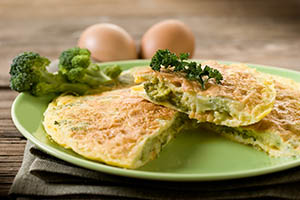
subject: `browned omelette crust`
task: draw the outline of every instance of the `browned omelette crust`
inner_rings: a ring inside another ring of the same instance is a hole
[[[300,157],[300,84],[292,80],[272,75],[265,74],[266,77],[274,80],[277,94],[273,109],[269,114],[260,121],[252,125],[232,128],[224,126],[219,126],[209,123],[205,123],[199,124],[199,126],[221,134],[235,141],[246,144],[250,144],[257,148],[262,149],[270,155],[276,157],[288,157],[293,156]]]
[[[246,127],[256,132],[271,133],[276,133],[281,137],[284,142],[291,140],[295,141],[294,148],[300,150],[300,84],[292,80],[285,78],[277,76],[270,76],[270,78],[274,79],[275,84],[275,88],[277,92],[276,99],[272,111],[264,118],[259,122],[253,125]]]
[[[215,61],[208,61],[200,63],[204,66],[207,65],[218,70],[222,74],[223,78],[222,84],[217,84],[212,80],[210,79],[206,86],[207,89],[203,90],[200,83],[196,81],[191,81],[186,78],[184,74],[180,73],[169,73],[163,70],[161,72],[153,71],[150,67],[143,70],[137,71],[135,72],[137,76],[141,75],[150,74],[155,74],[154,76],[162,79],[166,79],[174,85],[181,86],[184,92],[193,92],[199,94],[203,96],[209,96],[214,97],[219,96],[226,97],[230,99],[238,101],[250,106],[259,104],[263,102],[264,97],[262,96],[265,85],[257,81],[257,77],[253,75],[257,73],[255,69],[250,68],[245,65],[240,64],[236,65],[226,65],[220,64]]]
[[[201,84],[197,81],[192,81],[187,79],[184,74],[175,72],[169,73],[168,69],[164,69],[159,72],[153,70],[149,67],[145,67],[140,70],[136,70],[134,73],[136,83],[144,82],[149,77],[155,77],[163,82],[170,83],[178,88],[181,88],[183,92],[189,93],[194,95],[211,98],[216,98],[229,99],[236,105],[235,108],[228,108],[233,116],[233,119],[228,118],[228,121],[223,122],[216,121],[214,113],[209,111],[203,112],[192,111],[188,113],[190,118],[196,119],[200,122],[210,122],[222,125],[235,127],[243,125],[247,125],[256,123],[269,113],[272,109],[276,94],[273,80],[265,78],[265,75],[257,71],[242,64],[236,64],[226,65],[220,64],[215,61],[207,61],[200,63],[204,66],[207,65],[218,70],[223,76],[223,80],[221,84],[216,84],[214,79],[210,79],[206,85],[206,90],[202,89]]]
[[[133,159],[139,150],[139,144],[145,142],[145,139],[153,134],[157,133],[159,129],[165,125],[166,121],[172,120],[177,112],[171,109],[156,105],[138,96],[131,94],[129,89],[121,89],[99,94],[77,97],[69,95],[59,97],[50,104],[48,108],[48,114],[45,115],[44,125],[46,130],[55,141],[67,148],[71,148],[76,152],[88,158],[95,160],[103,161],[109,164],[125,167],[134,168]],[[53,122],[61,123],[62,125],[53,126]],[[151,160],[157,155],[153,154]]]

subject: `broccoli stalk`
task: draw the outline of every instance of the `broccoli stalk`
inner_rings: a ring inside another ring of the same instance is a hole
[[[90,53],[87,49],[83,49],[77,47],[71,48],[63,52],[59,58],[59,71],[66,79],[72,83],[81,83],[89,85],[92,88],[96,88],[100,85],[107,85],[113,83],[115,78],[118,77],[122,70],[118,66],[114,66],[101,69],[99,65],[91,63],[90,58]]]
[[[50,62],[47,58],[43,57],[36,53],[30,52],[24,52],[13,59],[13,61],[10,70],[11,79],[10,77],[10,87],[14,90],[18,92],[28,92],[35,96],[41,96],[52,93],[74,92],[80,94],[84,94],[89,88],[86,84],[78,84],[68,83],[62,75],[49,73],[46,68],[50,63]]]

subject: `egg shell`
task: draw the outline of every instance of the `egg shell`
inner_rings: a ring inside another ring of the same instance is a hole
[[[96,24],[89,27],[84,30],[79,39],[78,44],[79,48],[86,48],[90,50],[92,58],[98,61],[110,61],[121,60],[136,59],[137,57],[136,45],[134,41],[130,35],[122,28],[116,25],[107,23],[103,23],[101,24]]]
[[[187,25],[180,21],[176,20],[166,20],[153,25],[143,36],[141,42],[141,54],[142,58],[150,58],[154,55],[157,50],[162,49],[168,49],[172,52],[176,53],[178,55],[181,53],[190,53],[190,57],[192,57],[194,53],[195,45],[195,39],[194,35]]]

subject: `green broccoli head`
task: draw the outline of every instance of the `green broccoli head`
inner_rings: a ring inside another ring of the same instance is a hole
[[[78,66],[86,68],[90,63],[90,56],[91,54],[89,50],[87,49],[82,49],[78,47],[74,47],[66,50],[62,52],[59,58],[59,67],[63,69],[68,70],[72,69],[75,66],[73,65]]]
[[[75,55],[71,61],[71,65],[74,67],[88,68],[91,63],[90,56],[88,55],[77,55],[76,57]]]
[[[10,87],[14,90],[20,92],[30,91],[36,84],[42,81],[47,78],[43,76],[48,73],[46,69],[46,65],[47,67],[50,63],[50,62],[47,58],[43,57],[42,58],[39,54],[32,52],[24,52],[15,57],[12,62],[10,70],[10,76],[11,74],[10,83]]]
[[[68,49],[61,54],[59,58],[59,73],[63,75],[67,80],[73,83],[83,83],[88,85],[93,88],[97,88],[101,85],[109,84],[113,83],[114,79],[122,72],[121,68],[117,66],[113,66],[109,69],[102,70],[97,64],[92,63],[90,57],[90,53],[87,49],[83,49],[76,47]]]
[[[74,82],[78,82],[78,80],[81,80],[85,74],[86,73],[84,68],[79,67],[77,68],[76,68],[69,70],[67,74],[68,74],[67,77],[69,81]]]
[[[86,49],[81,49],[76,47],[67,50],[62,53],[59,59],[59,70],[57,74],[49,73],[46,68],[51,63],[48,59],[39,55],[39,54],[32,52],[26,52],[18,55],[13,60],[10,71],[11,78],[10,79],[10,87],[17,92],[28,92],[35,96],[41,96],[53,93],[57,94],[65,92],[72,92],[81,95],[95,91],[102,91],[103,86],[110,86],[115,83],[114,79],[120,74],[121,70],[119,66],[114,66],[109,69],[102,70],[100,66],[96,64],[92,64],[90,58],[90,52]]]
[[[109,66],[105,67],[102,69],[105,74],[109,77],[113,79],[115,79],[121,74],[122,70],[118,65],[112,65],[114,66]]]
[[[11,89],[20,92],[28,92],[35,96],[43,96],[49,94],[54,93],[58,94],[64,92],[73,92],[79,94],[83,94],[91,89],[88,85],[84,84],[69,83],[62,75],[49,73],[46,68],[50,63],[50,62],[47,58],[43,57],[36,53],[32,52],[25,52],[15,57],[11,65],[10,74],[11,76],[10,81],[10,85]]]

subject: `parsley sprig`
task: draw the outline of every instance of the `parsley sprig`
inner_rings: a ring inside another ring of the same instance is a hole
[[[190,54],[186,53],[182,53],[179,57],[174,53],[171,52],[167,49],[164,50],[158,50],[152,58],[150,65],[152,69],[156,71],[160,71],[162,67],[167,68],[165,69],[170,68],[175,72],[182,72],[186,74],[186,78],[190,80],[197,81],[201,84],[202,89],[205,90],[205,85],[208,81],[210,79],[215,79],[215,80],[217,84],[221,84],[221,80],[223,80],[223,77],[221,73],[216,69],[214,69],[206,65],[203,69],[201,65],[196,62],[192,61],[188,62],[187,60]]]

